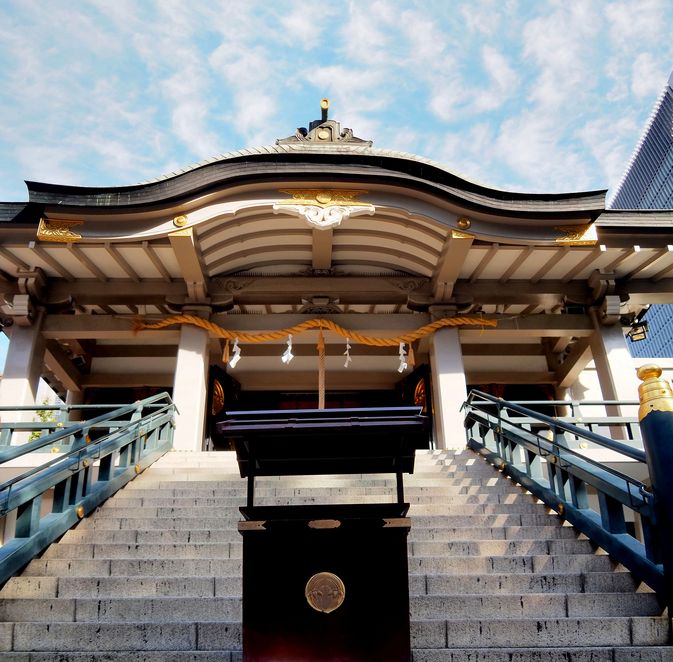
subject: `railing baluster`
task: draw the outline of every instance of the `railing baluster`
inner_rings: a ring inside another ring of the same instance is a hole
[[[602,492],[598,494],[598,498],[600,509],[601,520],[604,528],[608,531],[615,534],[621,534],[626,532],[626,523],[623,505],[615,499]]]
[[[36,531],[39,526],[41,502],[42,502],[42,494],[40,494],[22,504],[17,508],[17,512],[15,528],[15,538],[30,538]]]

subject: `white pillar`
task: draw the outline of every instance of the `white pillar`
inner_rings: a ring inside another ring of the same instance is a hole
[[[208,331],[186,324],[181,327],[173,391],[173,399],[179,412],[176,416],[176,427],[174,435],[174,448],[178,451],[202,451],[204,442],[205,414],[207,391],[208,348]]]
[[[609,326],[601,326],[594,314],[593,318],[595,331],[591,339],[591,349],[594,360],[602,396],[604,400],[638,400],[638,381],[634,363],[627,346],[627,341],[619,323]],[[620,408],[615,406],[607,408],[608,415],[625,416],[638,416],[638,404],[630,407]]]
[[[43,314],[38,312],[32,326],[22,326],[16,325],[11,328],[11,335],[2,379],[0,383],[0,405],[5,406],[17,405],[22,406],[29,406],[42,403],[36,403],[40,377],[43,371],[43,365],[45,349],[45,343],[41,333]],[[21,415],[5,412],[2,417],[9,421],[9,416],[17,420],[32,420],[33,412],[25,412]]]
[[[458,329],[452,328],[444,328],[434,333],[431,338],[430,357],[432,377],[434,416],[438,448],[465,448],[464,414],[459,410],[468,395]]]

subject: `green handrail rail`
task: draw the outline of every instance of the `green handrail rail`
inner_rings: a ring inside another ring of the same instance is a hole
[[[567,438],[581,439],[606,450],[639,467],[647,475],[646,452],[632,444],[611,439],[563,419],[544,415],[514,402],[510,402],[479,391],[473,391],[463,405],[467,445],[528,490],[611,555],[666,599],[662,552],[656,533],[657,526],[651,489],[641,481],[592,458],[591,454],[580,448],[570,448]],[[642,529],[642,540],[628,531],[625,509],[635,513]]]
[[[119,406],[110,411],[109,405],[103,406],[108,412],[90,419],[60,428],[31,442],[5,447],[0,453],[0,466],[67,440],[74,440],[65,452],[0,483],[0,516],[5,516],[5,523],[13,521],[8,516],[15,512],[14,531],[4,531],[9,539],[0,548],[0,583],[4,582],[88,513],[97,507],[172,447],[176,408],[168,393],[161,393],[128,405]],[[43,515],[43,502],[51,496],[51,508]],[[97,430],[101,435],[93,440],[90,435],[91,430]]]

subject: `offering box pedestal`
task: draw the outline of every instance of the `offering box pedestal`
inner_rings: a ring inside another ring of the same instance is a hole
[[[411,521],[406,517],[409,506],[404,500],[402,473],[413,473],[415,450],[427,435],[427,421],[416,407],[374,409],[227,412],[228,419],[218,425],[218,431],[234,443],[241,476],[248,479],[248,505],[240,509],[244,519],[238,525],[243,538],[243,662],[411,662],[410,642],[407,541]],[[346,474],[355,475],[393,473],[397,500],[391,503],[292,505],[255,505],[255,480],[256,476]]]

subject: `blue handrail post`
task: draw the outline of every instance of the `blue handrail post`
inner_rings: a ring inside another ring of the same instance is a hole
[[[662,371],[659,366],[648,364],[639,368],[637,372],[639,379],[643,382],[639,386],[640,405],[639,412],[640,427],[654,496],[654,506],[658,541],[661,546],[661,560],[663,560],[665,596],[669,617],[673,614],[673,481],[670,476],[673,469],[673,389],[668,381],[661,378]]]

